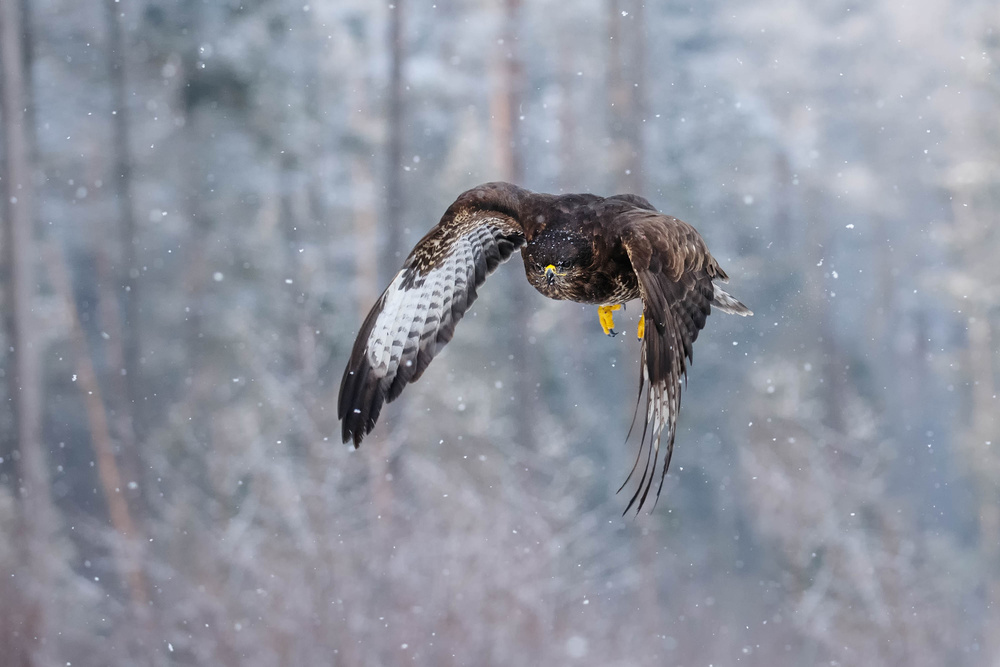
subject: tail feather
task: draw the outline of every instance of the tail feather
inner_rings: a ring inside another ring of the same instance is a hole
[[[753,315],[753,312],[742,303],[717,285],[713,283],[714,291],[712,305],[724,312],[744,316]]]

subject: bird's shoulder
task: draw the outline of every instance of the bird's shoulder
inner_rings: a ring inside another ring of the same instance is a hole
[[[611,197],[604,197],[588,193],[574,193],[554,195],[534,192],[531,197],[526,199],[522,208],[521,221],[529,239],[543,233],[549,234],[566,231],[604,238],[614,236],[617,228],[621,227],[618,217],[627,211],[635,209],[655,210],[649,202],[635,195],[618,195]]]
[[[620,216],[618,220],[622,241],[635,266],[643,268],[647,267],[654,272],[664,271],[677,281],[685,273],[706,271],[712,277],[724,275],[716,260],[711,254],[701,234],[690,224],[673,216],[647,210],[635,209]]]
[[[420,275],[440,266],[449,257],[460,240],[470,237],[477,237],[477,242],[488,242],[502,237],[512,241],[517,247],[523,242],[524,230],[520,222],[520,199],[531,193],[510,183],[496,182],[481,185],[462,193],[447,209],[440,220],[416,245],[404,265],[405,270],[413,269]]]

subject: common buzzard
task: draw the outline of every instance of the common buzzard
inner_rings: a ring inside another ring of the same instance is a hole
[[[418,379],[441,348],[452,338],[456,325],[473,302],[486,277],[520,248],[528,281],[546,297],[596,305],[604,333],[614,336],[612,312],[629,300],[640,298],[644,307],[637,334],[642,341],[639,396],[646,389],[645,423],[638,454],[626,484],[647,452],[639,484],[626,509],[644,504],[655,476],[662,435],[666,429],[667,445],[656,494],[658,498],[672,456],[686,360],[692,360],[692,347],[713,306],[729,314],[752,315],[749,309],[713,282],[729,280],[696,230],[685,222],[658,212],[645,198],[628,194],[604,198],[590,194],[552,195],[532,192],[508,183],[494,181],[462,193],[432,230],[418,243],[362,324],[340,386],[339,407],[344,442],[353,441],[355,448],[374,427],[384,402],[395,400],[407,383]]]

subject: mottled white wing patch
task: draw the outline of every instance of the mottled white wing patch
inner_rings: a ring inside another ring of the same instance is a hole
[[[457,323],[477,297],[477,289],[489,274],[525,242],[520,228],[507,217],[490,212],[462,214],[432,230],[415,248],[371,312],[362,327],[342,382],[339,408],[345,442],[353,439],[356,447],[374,425],[383,403],[395,400],[407,383],[417,380],[435,355],[452,337]]]
[[[483,241],[478,235],[463,238],[456,242],[441,266],[414,280],[408,280],[407,269],[400,271],[387,289],[383,306],[368,337],[367,354],[373,371],[377,376],[392,379],[400,367],[413,367],[418,351],[436,343],[438,331],[449,328],[461,317],[468,300],[468,286],[475,281],[476,264],[481,260]],[[456,304],[456,293],[461,303],[460,312],[453,313],[452,309]]]

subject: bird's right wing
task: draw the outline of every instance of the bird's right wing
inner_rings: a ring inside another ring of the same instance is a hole
[[[372,309],[362,325],[341,383],[338,410],[344,443],[352,440],[356,448],[375,425],[383,403],[394,400],[408,382],[417,380],[435,355],[452,337],[457,323],[477,297],[477,289],[494,270],[525,243],[523,229],[514,218],[497,211],[467,208],[449,209],[442,220],[415,247],[400,270]]]

